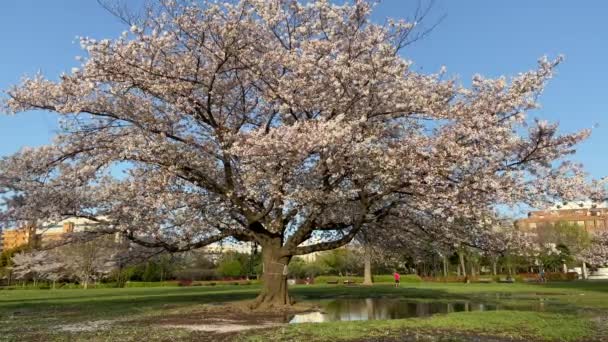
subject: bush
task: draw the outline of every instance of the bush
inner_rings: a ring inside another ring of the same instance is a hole
[[[419,276],[415,274],[404,274],[406,275],[401,275],[400,280],[401,283],[418,283],[422,282],[422,278]],[[387,274],[383,275],[377,275],[373,276],[373,281],[376,283],[394,283],[394,276],[390,274]]]
[[[151,287],[163,287],[178,286],[178,282],[176,281],[151,282],[135,282],[131,281],[126,283],[126,287],[130,288]]]
[[[203,280],[213,280],[217,277],[216,273],[214,269],[187,269],[183,270],[179,270],[174,272],[176,279],[182,279]]]
[[[341,284],[343,281],[348,280],[352,281],[356,283],[362,283],[365,277],[359,276],[319,276],[314,279],[314,283],[321,284],[325,284],[328,282],[334,282],[336,281]],[[400,282],[403,283],[418,283],[423,280],[418,275],[412,274],[407,274],[405,275],[401,275]],[[393,275],[377,275],[373,276],[374,283],[393,283],[394,279]]]
[[[422,280],[426,282],[446,282],[455,283],[457,282],[464,283],[465,279],[465,277],[461,276],[448,276],[446,277],[423,277]],[[468,278],[472,281],[474,281],[474,278],[470,277]]]
[[[551,272],[545,274],[545,279],[548,281],[572,281],[578,279],[578,274],[575,272],[562,273],[560,272]]]
[[[318,284],[325,284],[329,282],[336,282],[341,283],[345,280],[348,280],[360,283],[363,281],[363,277],[357,276],[319,276],[314,278],[314,282]]]
[[[193,282],[192,280],[188,279],[182,279],[184,280],[179,280],[178,282],[178,286],[191,286]]]

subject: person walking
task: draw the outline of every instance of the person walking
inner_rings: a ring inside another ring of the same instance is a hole
[[[541,283],[545,283],[546,281],[545,276],[545,272],[543,268],[541,268],[539,273],[540,277],[540,281]]]
[[[396,270],[394,273],[395,287],[399,287],[400,279],[400,275]]]

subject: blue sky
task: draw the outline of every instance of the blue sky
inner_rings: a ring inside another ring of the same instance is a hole
[[[552,80],[541,99],[543,108],[532,115],[561,123],[562,131],[572,131],[597,125],[590,139],[582,145],[574,159],[583,163],[594,178],[608,176],[608,159],[604,157],[603,149],[608,146],[608,72],[605,66],[608,53],[608,22],[604,17],[608,10],[608,1],[576,1],[522,0],[500,1],[474,0],[437,0],[431,16],[425,24],[430,26],[441,15],[447,15],[430,36],[405,50],[404,56],[415,61],[415,68],[424,72],[435,72],[444,64],[450,75],[456,75],[466,84],[473,74],[479,73],[487,76],[514,75],[534,67],[537,59],[544,55],[554,57],[563,53],[567,59],[559,68],[556,78]],[[0,51],[0,90],[18,82],[22,75],[40,71],[52,78],[76,65],[75,56],[83,54],[76,41],[76,36],[90,36],[96,38],[112,38],[118,36],[125,28],[119,21],[107,13],[93,0],[2,0],[0,4],[0,42],[3,47]],[[17,116],[0,115],[0,156],[9,154],[24,146],[35,146],[49,142],[56,128],[56,116],[34,112]],[[374,18],[380,21],[389,16],[396,18],[410,17],[417,0],[385,0],[378,6]]]

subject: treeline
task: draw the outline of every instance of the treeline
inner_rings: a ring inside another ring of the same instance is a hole
[[[258,279],[263,271],[261,253],[250,254],[228,251],[218,254],[211,254],[201,250],[175,254],[163,253],[135,263],[125,262],[96,262],[86,259],[107,259],[103,255],[115,253],[115,249],[97,249],[96,253],[83,253],[88,250],[79,245],[69,249],[74,252],[61,262],[48,265],[43,262],[50,257],[58,257],[45,251],[36,251],[27,246],[5,251],[0,256],[0,278],[3,284],[53,284],[81,284],[84,288],[90,284],[114,284],[118,287],[123,287],[128,282],[199,281],[214,281],[244,279]],[[363,272],[362,254],[358,250],[342,248],[317,254],[313,260],[308,261],[298,257],[294,258],[289,265],[289,277],[298,279],[313,278],[319,276],[361,276]],[[379,272],[392,273],[395,267],[378,264],[375,270]],[[70,268],[68,264],[74,264],[80,267]],[[89,244],[96,247],[100,244]]]

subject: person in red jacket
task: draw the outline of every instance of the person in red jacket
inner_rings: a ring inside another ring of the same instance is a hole
[[[395,287],[399,287],[400,279],[400,275],[396,270],[394,273]]]

